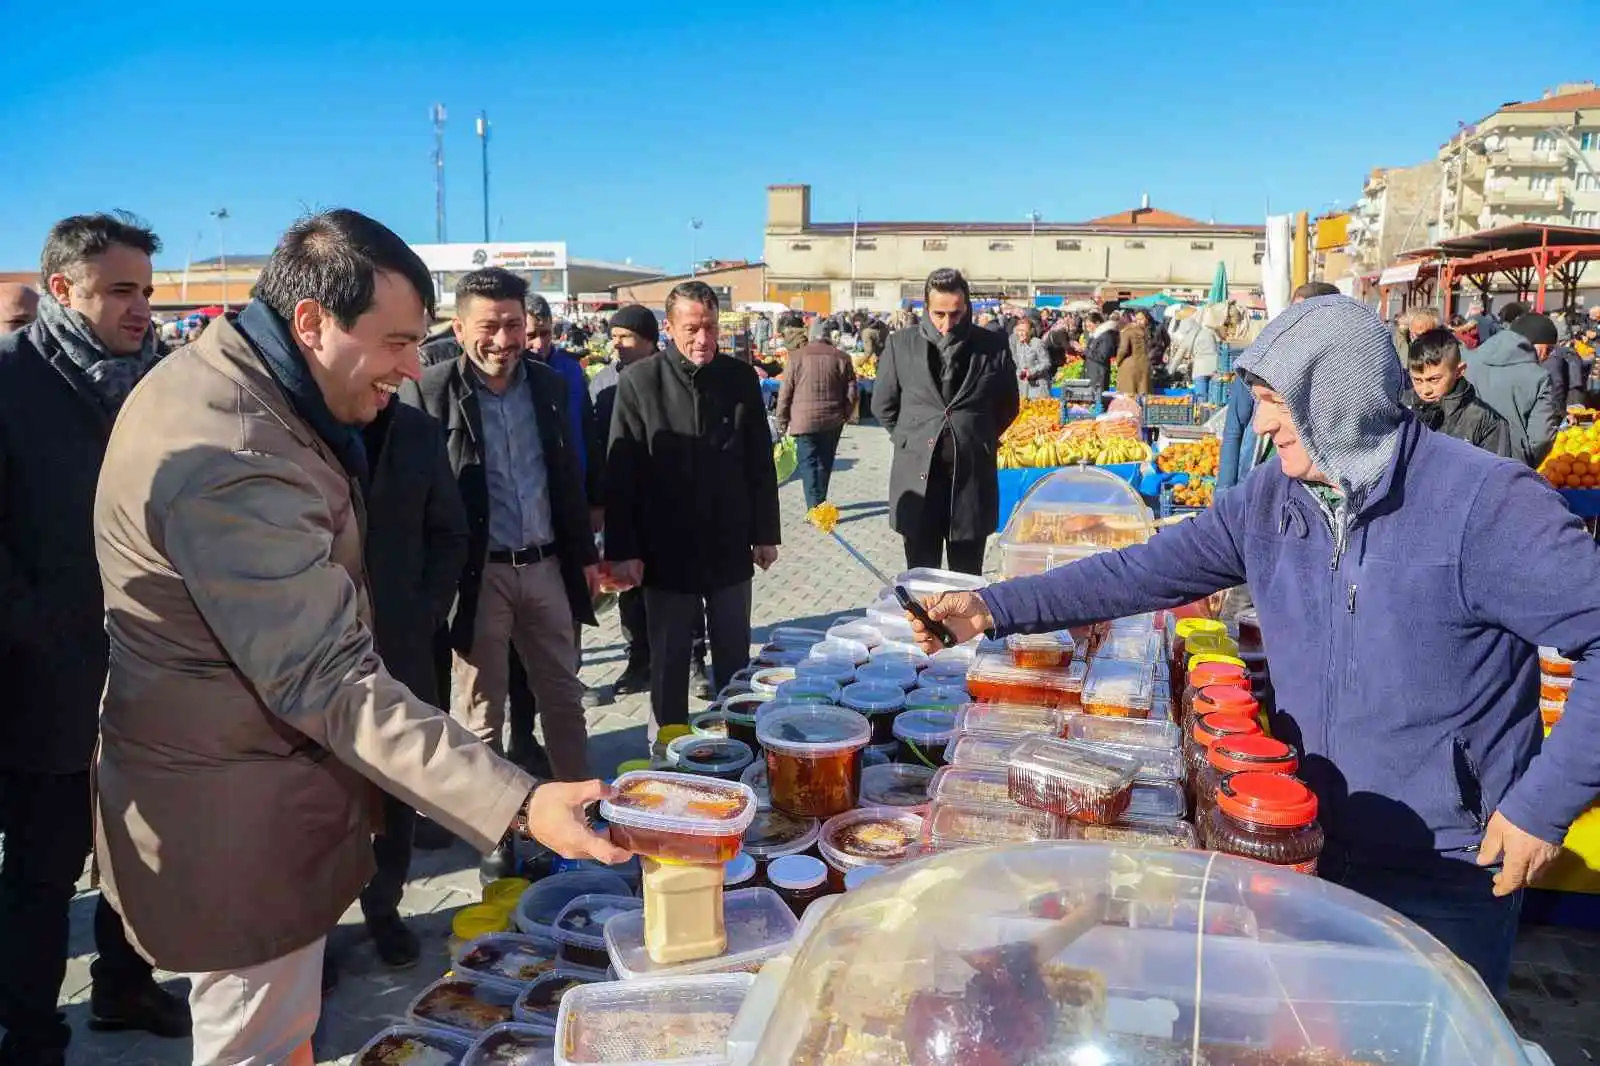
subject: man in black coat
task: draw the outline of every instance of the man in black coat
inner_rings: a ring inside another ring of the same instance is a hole
[[[644,587],[652,658],[651,692],[655,726],[686,723],[688,667],[694,615],[706,611],[715,685],[720,690],[749,659],[751,584],[755,565],[767,570],[776,560],[780,541],[778,497],[771,438],[759,381],[752,366],[718,353],[718,298],[706,283],[693,281],[678,285],[665,300],[670,347],[630,368],[618,383],[606,468],[606,555],[618,584]]]
[[[1017,370],[1004,335],[972,325],[970,291],[961,273],[949,268],[934,271],[925,284],[925,315],[921,325],[892,334],[880,364],[873,399],[874,416],[890,433],[895,448],[889,488],[890,526],[903,536],[908,567],[940,567],[945,556],[952,571],[981,574],[986,540],[998,523],[998,485],[996,459],[999,437],[1019,413]]]
[[[1416,414],[1420,421],[1430,429],[1466,441],[1504,458],[1511,455],[1510,431],[1507,424],[1495,410],[1481,400],[1466,377],[1458,340],[1450,329],[1435,328],[1413,338],[1408,348],[1407,360],[1412,386],[1400,394],[1401,403]]]
[[[1098,312],[1092,312],[1085,318],[1085,326],[1088,332],[1088,340],[1086,345],[1084,374],[1095,394],[1097,403],[1110,388],[1110,369],[1115,359],[1120,342],[1120,336],[1115,319]]]
[[[433,662],[435,633],[447,622],[468,553],[467,519],[438,421],[415,408],[391,402],[363,432],[372,483],[366,495],[367,531],[364,548],[372,600],[375,645],[389,672],[423,700],[438,707],[441,698]],[[411,965],[419,958],[419,941],[398,916],[398,907],[409,871],[416,814],[409,805],[391,796],[384,797],[384,830],[373,842],[377,870],[361,896],[362,911],[378,955],[385,964],[395,967]]]
[[[408,382],[401,391],[401,401],[428,412],[443,425],[449,459],[468,517],[469,547],[451,618],[450,638],[454,656],[450,713],[500,751],[510,677],[506,643],[514,645],[537,703],[554,777],[573,782],[587,777],[587,739],[573,623],[596,624],[591,600],[598,586],[598,563],[565,382],[557,372],[526,356],[525,282],[507,270],[488,268],[465,274],[457,285],[454,327],[463,356],[425,369],[420,383]],[[483,861],[486,876],[505,874],[512,858],[504,845]]]
[[[0,1061],[5,1066],[60,1066],[71,1033],[55,1006],[68,959],[68,910],[92,841],[90,771],[108,662],[102,586],[94,546],[93,504],[113,420],[129,392],[157,358],[151,321],[151,256],[160,246],[154,234],[125,217],[91,215],[70,217],[53,226],[41,257],[44,289],[36,322],[0,339],[0,671],[8,706],[0,718],[0,831],[5,838],[0,894]],[[121,918],[102,896],[94,913],[95,960],[89,1024],[95,1028],[142,1029],[173,1038],[189,1034],[187,1004],[156,986],[150,965],[128,944]]]

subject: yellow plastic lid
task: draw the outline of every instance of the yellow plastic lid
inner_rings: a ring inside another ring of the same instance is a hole
[[[1241,659],[1236,656],[1207,652],[1190,655],[1188,659],[1186,669],[1191,671],[1197,664],[1209,662],[1230,664],[1247,669],[1247,664]]]
[[[673,724],[662,727],[658,732],[656,743],[664,747],[678,738],[691,735],[693,730],[687,725]]]
[[[1220,654],[1236,654],[1239,649],[1237,642],[1225,633],[1209,632],[1200,632],[1185,639],[1185,651],[1189,654],[1208,652]]]
[[[618,764],[616,768],[616,776],[620,777],[631,772],[645,771],[651,769],[653,765],[652,760],[645,758],[627,760]]]
[[[1201,633],[1213,633],[1226,634],[1226,625],[1218,620],[1198,617],[1186,617],[1175,621],[1174,630],[1178,637],[1188,640],[1191,636]]]
[[[497,879],[484,887],[482,895],[483,903],[510,911],[515,907],[523,894],[531,885],[531,880],[515,877]]]
[[[511,908],[484,903],[463,907],[452,919],[452,934],[463,941],[469,941],[485,934],[508,931],[511,924]]]

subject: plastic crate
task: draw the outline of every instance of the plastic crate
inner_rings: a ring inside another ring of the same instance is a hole
[[[1179,505],[1174,503],[1173,496],[1174,490],[1178,484],[1174,482],[1169,482],[1161,486],[1159,501],[1159,517],[1164,519],[1189,515],[1196,515],[1202,512],[1207,508]]]
[[[1067,379],[1059,387],[1059,397],[1066,403],[1094,404],[1100,402],[1102,398],[1100,392],[1091,385],[1088,379]]]
[[[1144,426],[1186,426],[1194,424],[1195,406],[1192,400],[1180,403],[1143,404]]]
[[[1218,348],[1218,374],[1227,374],[1232,372],[1236,358],[1242,353],[1244,349],[1235,349],[1231,344],[1221,343]]]
[[[1234,375],[1230,373],[1216,375],[1211,379],[1209,401],[1214,406],[1221,406],[1227,403],[1229,391]]]

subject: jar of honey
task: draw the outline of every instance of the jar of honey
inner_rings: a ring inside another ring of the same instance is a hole
[[[1281,775],[1245,772],[1228,775],[1219,786],[1206,832],[1210,849],[1248,858],[1314,876],[1324,841],[1324,833],[1317,821],[1318,805],[1315,794],[1299,780]]]
[[[1198,690],[1191,701],[1189,711],[1182,724],[1188,732],[1192,732],[1195,722],[1206,715],[1221,712],[1241,715],[1255,720],[1260,724],[1260,705],[1248,688],[1241,688],[1231,684],[1205,686]]]
[[[1203,835],[1207,829],[1210,812],[1215,803],[1216,792],[1223,778],[1233,773],[1269,773],[1292,777],[1299,768],[1297,751],[1287,743],[1264,735],[1246,734],[1220,738],[1213,743],[1194,788],[1196,804],[1195,823]]]
[[[771,802],[776,809],[804,817],[828,818],[856,807],[859,794],[863,751],[872,739],[872,727],[862,714],[845,708],[814,705],[793,707],[762,714],[757,721],[757,738],[766,754]]]
[[[1199,664],[1187,674],[1186,685],[1178,703],[1182,722],[1192,724],[1194,695],[1201,689],[1213,686],[1228,685],[1248,692],[1251,687],[1246,668],[1226,663],[1209,662]]]
[[[1200,778],[1212,745],[1221,738],[1261,734],[1261,728],[1253,717],[1222,712],[1199,717],[1187,737],[1184,755],[1185,775],[1190,787],[1190,797],[1192,802],[1195,784]]]

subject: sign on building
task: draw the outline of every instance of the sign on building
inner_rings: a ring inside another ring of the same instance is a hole
[[[417,244],[411,246],[432,273],[459,273],[487,267],[499,267],[516,272],[539,271],[565,271],[567,267],[567,249],[564,242],[493,242],[477,243]]]

